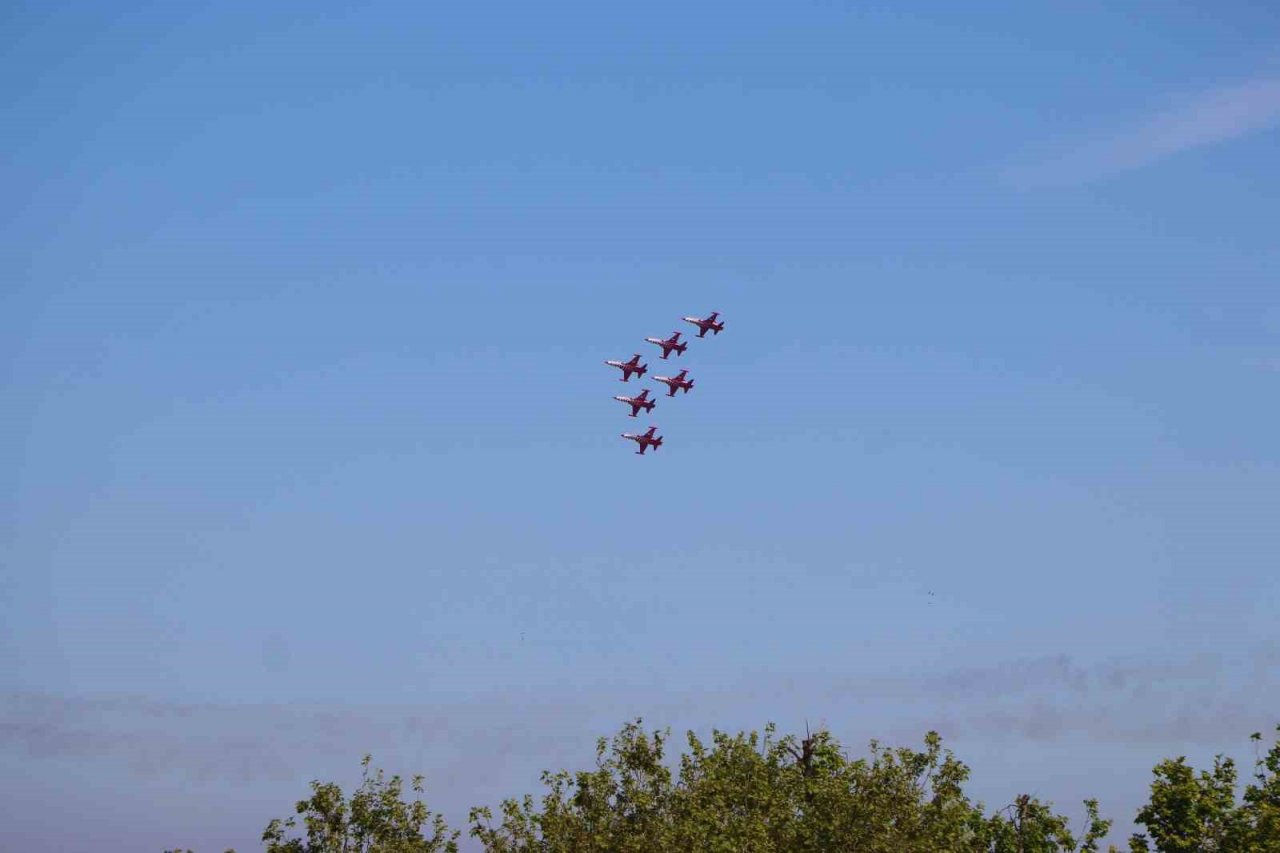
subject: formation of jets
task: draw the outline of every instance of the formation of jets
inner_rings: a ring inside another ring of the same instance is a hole
[[[650,426],[645,433],[622,433],[622,438],[638,443],[637,455],[643,455],[651,447],[656,451],[663,444],[663,437],[656,434],[657,426]],[[638,352],[628,360],[609,360],[604,363],[623,372],[619,381],[628,382],[633,374],[642,378],[646,373],[648,366],[641,363],[641,357]],[[612,398],[631,407],[629,417],[636,418],[641,408],[649,414],[656,405],[656,400],[650,399],[648,389],[644,389],[636,396],[619,395]],[[681,332],[675,330],[670,338],[645,337],[645,341],[661,347],[664,361],[673,351],[679,356],[684,355],[689,342],[681,342]],[[683,390],[686,395],[694,386],[694,379],[687,378],[688,370],[682,369],[674,376],[654,376],[653,380],[668,385],[668,397],[674,397],[677,391]],[[683,321],[693,324],[699,328],[698,338],[703,338],[708,331],[717,336],[724,328],[724,322],[718,320],[719,312],[713,312],[707,318],[683,317]]]

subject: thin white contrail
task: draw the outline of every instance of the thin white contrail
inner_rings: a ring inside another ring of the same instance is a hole
[[[1280,125],[1280,77],[1269,77],[1206,91],[1190,96],[1130,127],[1095,137],[1057,157],[1035,165],[1011,169],[1004,175],[1010,183],[1023,188],[1084,183],[1147,165],[1178,153],[1231,140],[1251,133]]]

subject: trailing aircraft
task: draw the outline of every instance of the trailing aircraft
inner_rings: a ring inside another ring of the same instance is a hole
[[[632,411],[629,416],[633,418],[637,416],[639,410],[643,408],[647,412],[651,412],[656,405],[656,401],[648,399],[649,389],[644,389],[640,394],[634,397],[622,396],[616,396],[612,399],[623,402],[631,406]]]
[[[633,372],[640,376],[644,376],[647,369],[647,365],[639,364],[641,356],[636,353],[629,361],[625,362],[617,360],[607,360],[605,364],[622,370],[623,376],[619,381],[625,382],[629,381],[630,377]]]
[[[688,372],[687,369],[683,369],[674,377],[655,376],[653,379],[668,385],[669,389],[668,396],[670,397],[674,396],[677,390],[682,390],[687,394],[694,384],[694,380],[685,378]]]
[[[656,450],[661,447],[663,440],[662,436],[655,436],[656,426],[650,426],[648,430],[642,434],[634,434],[622,433],[623,438],[637,442],[639,450],[635,452],[639,455],[643,455],[648,448],[652,447]]]

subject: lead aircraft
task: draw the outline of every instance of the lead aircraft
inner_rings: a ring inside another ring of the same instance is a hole
[[[663,442],[663,436],[655,436],[657,426],[650,426],[648,430],[642,434],[630,434],[626,433],[620,434],[623,438],[637,442],[639,449],[636,453],[642,456],[649,447],[653,447],[655,451],[660,448]]]
[[[706,318],[702,319],[695,317],[682,317],[683,321],[696,325],[699,329],[698,338],[704,337],[707,331],[711,331],[717,336],[724,328],[724,322],[716,322],[719,315],[718,312],[713,312]]]

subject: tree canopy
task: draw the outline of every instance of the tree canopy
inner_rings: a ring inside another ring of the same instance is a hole
[[[929,732],[921,749],[891,749],[872,742],[870,758],[850,759],[828,732],[778,738],[772,725],[761,734],[714,732],[708,745],[691,732],[676,773],[665,763],[669,732],[647,732],[638,720],[625,726],[611,741],[599,740],[594,770],[543,774],[546,792],[537,804],[532,796],[503,802],[498,820],[487,807],[471,811],[471,834],[481,840],[487,853],[587,853],[697,850],[712,853],[855,850],[871,853],[903,853],[947,850],[1000,853],[1094,850],[1111,825],[1098,817],[1096,802],[1087,801],[1080,840],[1070,831],[1068,819],[1034,797],[1024,796],[989,814],[962,792],[970,770],[942,747],[939,735]]]
[[[287,831],[296,827],[296,818],[272,820],[262,835],[268,853],[456,853],[459,832],[449,830],[442,816],[431,812],[421,799],[408,802],[402,799],[403,783],[399,775],[386,779],[381,768],[370,773],[371,757],[366,755],[362,763],[363,783],[347,800],[336,783],[311,782],[312,796],[295,804],[296,813],[302,817],[307,839],[286,838]],[[411,779],[413,791],[423,793],[422,776]],[[432,830],[429,837],[424,829],[428,824]]]
[[[1251,780],[1246,786],[1241,798],[1237,799],[1237,769],[1232,758],[1217,755],[1212,770],[1196,772],[1183,757],[1164,761],[1154,767],[1149,802],[1137,813],[1136,822],[1147,828],[1147,833],[1135,834],[1130,840],[1130,853],[1146,853],[1153,850],[1163,853],[1261,853],[1280,851],[1280,737],[1265,755],[1260,753],[1262,737],[1260,732],[1250,736],[1258,751]]]
[[[851,758],[829,731],[779,737],[771,724],[761,732],[712,732],[709,742],[687,732],[685,751],[673,761],[669,730],[649,730],[637,719],[610,738],[599,738],[592,769],[543,773],[541,795],[503,800],[496,813],[486,805],[470,810],[469,831],[487,853],[688,853],[787,853],[809,851],[855,851],[867,853],[1097,853],[1111,828],[1094,799],[1085,800],[1074,821],[1035,796],[1021,794],[990,810],[964,793],[970,770],[930,731],[919,748],[890,748],[873,741],[866,757]],[[1195,771],[1182,756],[1154,767],[1149,799],[1134,820],[1147,831],[1129,838],[1130,853],[1262,853],[1280,851],[1280,739],[1263,755],[1260,734],[1252,735],[1257,754],[1251,779],[1239,794],[1235,762],[1219,754],[1210,770]],[[447,853],[458,850],[459,833],[420,799],[405,801],[402,778],[371,769],[371,757],[365,756],[362,785],[347,798],[335,783],[312,782],[312,796],[295,804],[296,817],[271,821],[262,837],[268,853]],[[422,777],[413,778],[412,791],[423,793]]]

